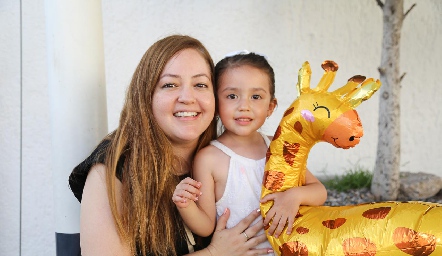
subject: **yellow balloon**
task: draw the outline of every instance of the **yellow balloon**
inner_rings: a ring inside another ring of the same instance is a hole
[[[281,235],[277,238],[267,234],[268,239],[277,255],[378,255],[442,255],[442,204],[415,201],[405,202],[392,202],[394,201],[343,206],[301,206],[295,221],[292,234],[287,235],[284,229]],[[305,183],[305,174],[308,155],[310,150],[317,142],[325,141],[339,148],[348,149],[358,144],[363,134],[362,125],[355,108],[364,101],[370,98],[381,86],[380,81],[358,75],[350,78],[344,86],[332,92],[327,91],[333,82],[338,66],[335,62],[329,60],[323,62],[324,75],[315,88],[310,88],[311,69],[307,61],[299,71],[297,87],[299,96],[285,112],[268,150],[263,182],[261,197],[274,192],[283,191],[292,187],[301,186]],[[260,205],[263,218],[272,205],[271,201]]]

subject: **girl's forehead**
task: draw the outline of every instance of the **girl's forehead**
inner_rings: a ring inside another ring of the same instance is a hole
[[[227,68],[220,77],[219,82],[219,87],[229,87],[229,89],[239,89],[248,87],[265,88],[267,91],[271,86],[269,76],[264,70],[248,65],[241,65],[243,66],[238,66]]]

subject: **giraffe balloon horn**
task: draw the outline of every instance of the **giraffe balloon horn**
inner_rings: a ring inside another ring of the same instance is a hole
[[[440,204],[417,202],[384,202],[370,204],[334,207],[326,206],[301,206],[290,235],[286,235],[286,227],[278,238],[266,234],[277,255],[381,255],[396,255],[395,251],[412,255],[429,255],[437,248],[442,256],[442,208]],[[307,160],[310,150],[317,142],[325,141],[339,148],[347,149],[358,144],[363,134],[363,128],[355,108],[374,94],[381,86],[380,81],[358,75],[354,76],[342,87],[332,92],[327,92],[335,77],[338,65],[331,60],[321,63],[325,73],[315,88],[310,87],[311,70],[308,62],[304,63],[298,74],[297,88],[299,96],[285,112],[267,151],[261,197],[274,192],[284,191],[292,187],[304,185]],[[264,218],[274,202],[261,203],[261,212]]]

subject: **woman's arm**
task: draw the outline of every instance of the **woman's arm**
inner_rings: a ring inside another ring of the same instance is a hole
[[[106,255],[114,255],[116,256],[123,255],[131,256],[130,249],[120,238],[118,234],[108,200],[106,180],[106,167],[102,164],[97,164],[91,168],[90,172],[87,178],[82,197],[80,219],[80,239],[81,251],[83,256]],[[120,207],[121,201],[121,182],[117,179],[116,184],[117,207]]]
[[[259,244],[265,241],[266,237],[264,233],[258,236],[254,236],[263,228],[263,222],[259,221],[252,226],[248,226],[257,218],[261,218],[261,215],[259,211],[254,211],[241,221],[235,226],[229,229],[224,228],[230,215],[230,211],[227,208],[224,213],[218,220],[211,242],[208,247],[200,251],[188,254],[194,256],[208,256],[229,255],[233,256],[248,255],[264,255],[273,252],[272,248],[253,249]],[[243,232],[245,232],[250,239],[247,239]]]
[[[305,205],[316,206],[321,205],[327,200],[327,193],[326,189],[322,183],[307,169],[306,172],[306,181],[305,185],[291,188],[283,192],[277,192],[269,194],[262,198],[260,202],[264,203],[273,199],[274,204],[268,212],[264,221],[264,226],[268,225],[272,221],[270,226],[267,231],[274,236],[278,238],[287,223],[287,227],[286,233],[290,234],[292,231],[293,224],[300,205]]]

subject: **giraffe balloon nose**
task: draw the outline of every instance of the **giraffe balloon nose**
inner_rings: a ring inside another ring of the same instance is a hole
[[[345,112],[330,124],[325,131],[323,136],[323,140],[333,145],[338,148],[347,149],[353,147],[359,143],[360,139],[363,135],[363,128],[356,110],[351,109]]]

